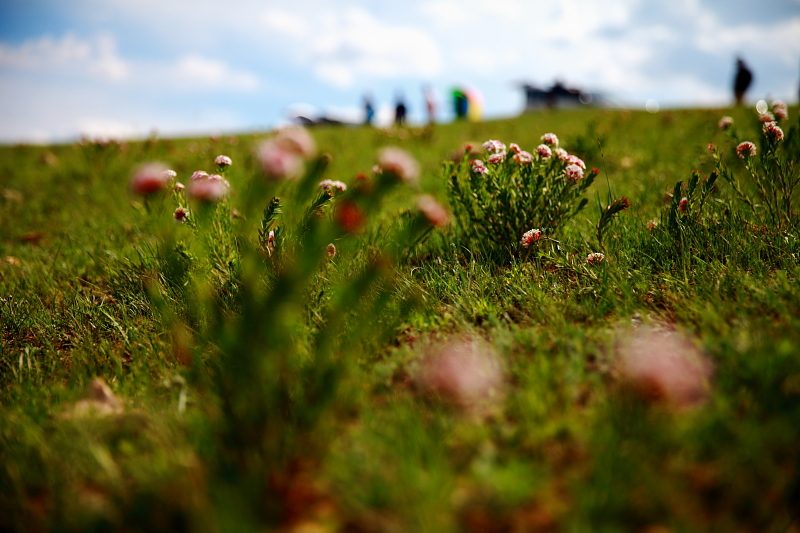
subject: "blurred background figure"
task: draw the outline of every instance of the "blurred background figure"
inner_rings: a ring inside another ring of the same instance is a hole
[[[375,111],[371,95],[367,93],[364,97],[365,125],[372,125],[375,115]]]
[[[469,104],[467,96],[464,91],[459,88],[457,88],[452,91],[453,102],[454,104],[454,109],[455,115],[458,120],[466,118],[468,112]]]
[[[428,124],[434,124],[435,122],[436,105],[435,96],[433,91],[430,85],[423,86],[423,91],[428,117]]]
[[[405,125],[406,118],[407,112],[407,108],[402,93],[398,93],[396,98],[395,117],[395,123],[397,126],[401,126]]]
[[[737,60],[737,69],[734,81],[734,93],[737,106],[741,106],[746,92],[752,82],[753,77],[752,73],[748,68],[740,56]]]

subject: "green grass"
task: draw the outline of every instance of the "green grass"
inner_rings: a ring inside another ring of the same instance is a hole
[[[464,245],[455,229],[438,230],[408,253],[398,253],[387,234],[405,231],[416,190],[395,186],[363,235],[336,241],[340,253],[332,263],[312,263],[307,239],[289,270],[262,271],[263,262],[248,263],[243,237],[258,217],[245,215],[238,238],[204,240],[174,227],[167,206],[147,205],[129,193],[130,171],[143,161],[162,160],[185,182],[195,169],[209,169],[215,155],[226,154],[235,161],[226,174],[236,192],[229,205],[242,206],[250,179],[260,179],[253,149],[260,137],[154,140],[123,145],[0,146],[0,530],[117,531],[651,531],[787,531],[800,509],[800,227],[766,228],[720,179],[704,212],[670,230],[668,194],[697,169],[704,178],[715,168],[706,146],[713,141],[737,175],[743,169],[716,123],[721,114],[732,114],[744,140],[761,136],[748,109],[646,112],[607,110],[557,111],[504,120],[393,131],[320,127],[312,131],[320,150],[333,156],[324,177],[353,185],[356,175],[370,172],[379,148],[395,144],[414,154],[423,169],[419,188],[446,202],[447,188],[441,165],[467,142],[477,145],[491,138],[533,149],[544,132],[556,132],[565,148],[602,172],[589,191],[589,206],[559,231],[560,249],[550,248],[538,260],[500,260]],[[714,364],[708,401],[686,410],[647,400],[628,386],[620,373],[618,348],[634,326],[675,329]],[[441,341],[466,335],[483,338],[498,355],[503,371],[502,393],[490,407],[475,412],[431,394],[418,376],[427,356]],[[101,376],[125,402],[124,411],[105,417],[68,416],[95,376]],[[628,196],[632,206],[614,221],[604,238],[606,261],[595,268],[586,264],[586,254],[598,251],[593,228],[608,197]],[[242,263],[206,276],[219,261],[201,259],[217,245],[242,251]],[[186,279],[169,285],[176,258],[170,240],[185,241],[192,261]],[[307,238],[325,244],[325,228]]]

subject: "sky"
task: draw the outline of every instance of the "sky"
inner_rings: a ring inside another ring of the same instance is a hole
[[[295,108],[348,120],[361,121],[363,94],[372,94],[381,124],[391,120],[396,95],[403,95],[413,122],[424,121],[423,85],[429,84],[437,96],[439,121],[453,119],[449,95],[453,87],[471,86],[482,94],[485,118],[519,115],[523,107],[523,82],[548,88],[557,78],[572,86],[603,94],[611,104],[642,109],[649,100],[661,108],[730,105],[736,56],[742,56],[755,75],[747,100],[778,98],[795,104],[800,83],[800,0],[671,0],[566,0],[546,2],[535,0],[295,0],[288,2],[257,0],[0,0],[0,143],[72,141],[84,135],[94,138],[138,138],[157,132],[159,136],[211,135],[265,130],[283,124]]]

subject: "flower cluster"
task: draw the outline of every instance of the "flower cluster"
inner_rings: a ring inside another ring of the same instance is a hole
[[[537,145],[536,151],[538,156],[544,159],[548,159],[552,157],[552,152],[549,146],[543,144]]]
[[[543,232],[539,229],[531,229],[523,234],[521,241],[521,245],[524,247],[528,247],[534,242],[538,242],[541,238]]]
[[[505,161],[506,156],[506,152],[497,152],[493,153],[488,157],[487,162],[490,164],[496,165],[501,163]]]
[[[493,154],[501,153],[505,153],[506,149],[505,144],[500,141],[496,140],[489,140],[482,145],[483,149],[490,153],[495,153]]]
[[[776,142],[782,141],[784,138],[784,132],[774,121],[763,123],[762,130],[763,134],[768,138]]]
[[[335,180],[331,180],[327,179],[320,182],[318,186],[320,189],[329,191],[333,190],[344,191],[347,189],[347,185],[341,181]]]
[[[740,143],[736,148],[736,152],[739,157],[743,159],[750,157],[754,157],[756,154],[756,147],[754,143],[747,141]]]
[[[772,111],[777,121],[784,121],[788,119],[788,108],[786,104],[779,100],[773,101],[772,107],[773,107]]]
[[[596,252],[588,254],[586,259],[589,264],[594,265],[602,263],[605,259],[605,254]]]
[[[480,175],[485,175],[488,173],[488,169],[485,165],[481,160],[473,160],[470,164],[471,171],[475,174]]]
[[[163,165],[159,163],[149,163],[140,166],[134,171],[131,182],[131,190],[136,194],[144,196],[148,196],[159,192],[165,189],[171,181],[177,174],[173,171],[168,169]]]
[[[513,161],[519,164],[530,164],[533,160],[533,155],[526,151],[520,151],[512,156]]]
[[[564,173],[568,180],[573,182],[578,181],[583,178],[583,169],[578,165],[573,163],[566,166]]]
[[[718,124],[718,128],[721,130],[727,130],[733,125],[734,121],[732,117],[728,116],[724,116],[719,119]]]
[[[559,144],[558,137],[553,133],[545,133],[540,139],[543,143],[551,146],[557,148]]]

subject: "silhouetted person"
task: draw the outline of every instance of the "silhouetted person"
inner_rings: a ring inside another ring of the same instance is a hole
[[[402,126],[405,124],[407,111],[406,105],[402,96],[403,95],[398,95],[396,100],[395,117],[395,124],[398,126]]]
[[[752,82],[753,76],[751,71],[747,67],[741,58],[737,58],[737,70],[734,81],[734,92],[737,106],[742,105],[743,99],[746,92]]]
[[[375,114],[375,110],[373,105],[371,96],[368,94],[364,96],[365,125],[371,125],[374,119]]]

